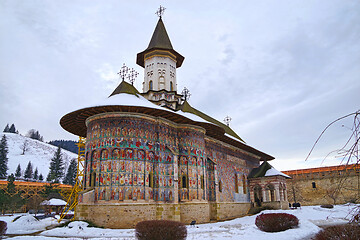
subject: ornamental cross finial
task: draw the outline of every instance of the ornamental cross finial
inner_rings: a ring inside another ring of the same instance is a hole
[[[125,64],[124,62],[123,65],[118,73],[117,73],[122,79],[124,81],[126,76],[127,76],[129,69]]]
[[[225,124],[228,126],[229,126],[232,119],[230,118],[232,117],[226,116],[224,119]]]
[[[160,5],[159,9],[158,10],[155,14],[159,15],[157,16],[161,18],[164,13],[164,12],[166,8],[165,8]]]
[[[135,81],[135,80],[139,73],[134,69],[132,67],[131,71],[130,68],[125,65],[125,62],[118,73],[117,73],[123,81],[127,78],[129,82],[133,85]]]
[[[184,90],[183,88],[181,95],[182,93],[184,101],[188,100],[190,98],[191,94],[189,90],[185,87],[184,86]]]
[[[135,81],[135,80],[139,73],[132,68],[129,74],[130,77],[129,80],[131,82],[132,86],[133,84]]]

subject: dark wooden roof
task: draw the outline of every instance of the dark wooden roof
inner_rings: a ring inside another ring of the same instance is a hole
[[[144,60],[145,54],[153,50],[165,50],[170,52],[176,56],[176,67],[180,67],[181,66],[183,61],[184,61],[184,57],[173,49],[171,42],[166,30],[163,22],[161,18],[159,18],[159,20],[153,34],[149,44],[146,50],[137,54],[137,61],[136,59],[137,64],[143,67],[144,67]]]
[[[224,129],[220,127],[210,123],[200,122],[194,121],[181,115],[175,113],[170,111],[147,107],[135,106],[110,105],[108,106],[100,106],[85,108],[69,113],[62,117],[60,121],[60,125],[66,130],[74,134],[79,136],[86,137],[87,129],[85,123],[87,118],[101,113],[112,112],[125,112],[139,113],[146,114],[151,116],[164,118],[169,120],[175,123],[182,124],[188,124],[203,127],[206,131],[206,135],[224,142],[259,156],[260,156],[261,160],[270,160],[274,159],[273,157],[236,140],[228,137],[224,135],[225,131]]]

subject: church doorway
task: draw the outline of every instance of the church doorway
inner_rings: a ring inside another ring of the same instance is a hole
[[[257,206],[261,206],[261,205],[263,201],[262,194],[262,190],[261,186],[257,185],[254,188],[254,199]]]

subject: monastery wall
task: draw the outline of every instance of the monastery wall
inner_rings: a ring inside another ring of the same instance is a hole
[[[352,169],[345,171],[338,171],[335,169],[332,171],[325,171],[301,173],[302,170],[298,170],[297,174],[293,171],[284,172],[293,178],[287,180],[288,188],[288,194],[289,202],[299,202],[303,205],[339,204],[343,204],[349,202],[359,202],[360,198],[360,193],[359,182],[360,184],[359,170]]]
[[[75,218],[78,220],[87,220],[99,226],[110,228],[134,228],[138,222],[148,220],[169,220],[180,221],[186,224],[190,224],[194,219],[198,225],[198,223],[206,223],[212,220],[225,220],[243,216],[246,215],[250,208],[250,203],[222,203],[189,202],[185,203],[176,204],[168,203],[161,204],[149,203],[141,203],[101,204],[78,204],[76,210],[76,214]]]

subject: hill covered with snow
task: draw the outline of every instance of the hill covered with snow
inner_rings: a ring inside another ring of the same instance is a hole
[[[18,164],[20,164],[22,172],[24,172],[27,166],[29,161],[31,161],[33,167],[33,171],[38,168],[39,175],[42,174],[45,180],[47,176],[49,171],[50,161],[53,157],[57,149],[57,147],[46,143],[23,136],[18,134],[10,133],[1,133],[0,136],[1,138],[4,134],[6,136],[8,149],[9,150],[8,157],[8,166],[9,170],[7,171],[8,175],[15,172]],[[77,155],[64,149],[61,150],[64,163],[66,170],[72,158],[77,158]],[[26,150],[23,155],[23,150],[24,142],[26,145]]]

